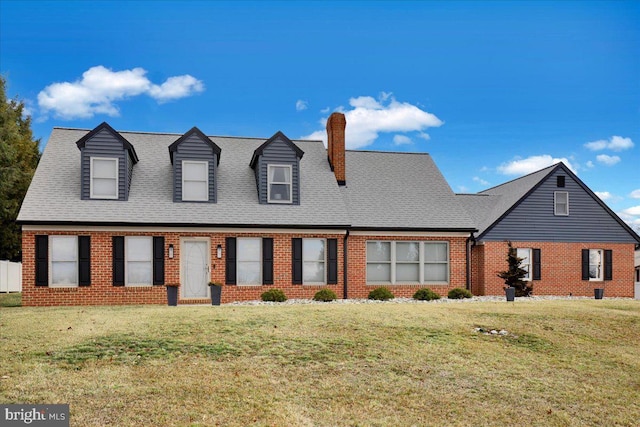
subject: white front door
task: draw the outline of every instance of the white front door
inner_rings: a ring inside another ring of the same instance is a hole
[[[182,243],[182,253],[181,257],[182,263],[182,298],[207,298],[209,294],[208,286],[209,278],[209,242],[202,240],[184,240]]]

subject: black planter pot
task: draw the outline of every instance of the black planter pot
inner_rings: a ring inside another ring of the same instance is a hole
[[[221,301],[221,296],[222,286],[210,285],[209,288],[210,288],[210,292],[212,305],[214,305],[219,306]]]
[[[180,288],[173,286],[167,286],[167,297],[168,305],[171,306],[177,306],[178,296],[178,289]]]
[[[595,287],[594,292],[595,299],[603,299],[604,293],[604,288],[596,288]]]
[[[509,302],[513,302],[515,299],[515,288],[513,287],[506,287],[505,290],[506,300]]]

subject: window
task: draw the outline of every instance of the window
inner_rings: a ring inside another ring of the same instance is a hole
[[[325,239],[303,239],[303,284],[323,284],[326,282],[325,265]]]
[[[126,285],[131,286],[152,285],[152,265],[153,261],[152,252],[152,237],[138,236],[127,236],[125,239],[126,246],[125,250],[126,262]]]
[[[53,286],[78,286],[78,249],[76,236],[50,236],[51,284]]]
[[[99,199],[118,199],[118,158],[105,158],[91,157],[90,162],[90,174],[91,178],[90,183],[90,198]]]
[[[237,238],[237,285],[260,285],[262,282],[262,269],[261,260],[262,262],[261,245],[262,239],[258,238]]]
[[[589,281],[603,281],[603,250],[599,249],[589,249]]]
[[[209,201],[208,165],[208,161],[182,161],[182,201]]]
[[[531,281],[531,259],[532,261],[531,253],[531,249],[527,248],[517,248],[516,251],[517,251],[516,256],[522,259],[521,264],[521,268],[527,272],[526,276],[523,277],[523,280],[527,281]]]
[[[569,196],[568,192],[562,191],[554,192],[554,215],[559,216],[569,216]]]
[[[289,165],[268,165],[268,203],[292,203],[292,181],[291,183],[292,167]]]
[[[397,284],[449,283],[449,247],[447,242],[416,242],[406,241],[399,242],[367,241],[367,283],[374,284],[378,283]]]
[[[636,272],[635,270],[636,276],[636,280],[634,280],[638,283],[640,283],[640,268],[636,268]]]

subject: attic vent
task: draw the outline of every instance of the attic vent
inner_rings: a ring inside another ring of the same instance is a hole
[[[562,188],[566,187],[565,186],[565,176],[557,176],[557,187]]]

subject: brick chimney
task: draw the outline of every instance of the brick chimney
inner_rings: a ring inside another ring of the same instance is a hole
[[[342,186],[346,184],[345,169],[345,139],[346,119],[344,113],[335,112],[328,118],[326,127],[328,139],[328,155],[331,168],[334,172],[338,185]]]

